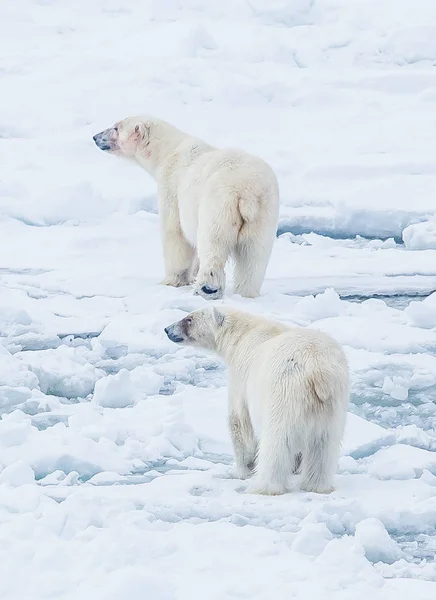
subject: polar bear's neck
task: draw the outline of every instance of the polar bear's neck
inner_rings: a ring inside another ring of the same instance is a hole
[[[255,354],[260,344],[280,334],[289,329],[286,325],[268,320],[254,315],[239,312],[227,316],[216,337],[216,351],[225,361],[229,365],[237,367],[240,360],[245,366],[248,359]]]
[[[178,129],[165,121],[155,120],[152,125],[149,138],[147,144],[139,148],[135,156],[136,161],[143,168],[155,179],[159,179],[162,172],[167,170],[169,164],[182,162],[181,155],[185,158],[187,148],[191,140],[194,145],[197,140],[192,136]]]

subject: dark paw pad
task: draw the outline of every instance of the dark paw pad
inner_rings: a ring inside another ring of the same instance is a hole
[[[202,286],[201,291],[206,294],[210,295],[212,294],[216,294],[218,291],[218,289],[214,288],[209,288],[211,287],[204,285],[206,286]]]

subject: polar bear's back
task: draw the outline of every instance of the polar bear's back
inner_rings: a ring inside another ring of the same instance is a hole
[[[196,243],[199,215],[202,211],[212,221],[225,217],[230,222],[253,222],[258,218],[267,223],[271,221],[275,225],[278,217],[279,205],[279,193],[277,179],[269,165],[259,158],[242,151],[230,149],[226,150],[205,147],[195,157],[178,175],[178,188],[177,192],[180,217],[183,231],[191,243]]]
[[[295,422],[306,423],[308,418],[318,415],[324,420],[339,410],[344,412],[348,404],[349,392],[349,378],[347,360],[341,347],[331,338],[324,333],[309,329],[293,328],[264,342],[259,346],[249,372],[247,384],[248,400],[253,419],[260,428],[264,409],[268,408]]]
[[[278,187],[276,177],[270,166],[262,159],[237,149],[214,149],[199,156],[196,162],[192,166],[190,170],[200,172],[205,186],[205,192],[213,193],[217,189],[229,188],[242,193],[247,190],[260,195]]]
[[[278,186],[276,177],[272,169],[266,162],[259,158],[237,149],[228,149],[224,150],[211,148],[200,153],[184,170],[180,177],[179,192],[179,203],[182,196],[194,194],[199,201],[214,198],[219,194],[231,192],[240,193],[249,192],[256,195],[276,194],[278,200]]]

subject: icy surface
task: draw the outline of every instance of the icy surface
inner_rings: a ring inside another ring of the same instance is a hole
[[[434,220],[410,225],[404,229],[402,235],[405,246],[409,249],[416,250],[436,249],[436,220]]]
[[[0,597],[9,600],[120,600],[287,599],[377,600],[434,599],[436,595],[436,247],[435,239],[436,139],[436,8],[433,0],[378,2],[374,0],[220,0],[143,0],[17,0],[0,3],[0,461]],[[345,346],[353,377],[350,410],[334,494],[322,496],[295,491],[282,497],[266,498],[244,494],[247,483],[229,478],[232,456],[226,423],[226,371],[213,355],[172,345],[162,332],[167,324],[205,303],[188,289],[163,288],[156,283],[163,277],[155,187],[145,173],[96,150],[91,135],[122,117],[145,112],[155,114],[217,145],[240,146],[267,159],[277,171],[281,189],[281,223],[261,299],[243,301],[228,290],[226,302],[285,322],[325,330]]]

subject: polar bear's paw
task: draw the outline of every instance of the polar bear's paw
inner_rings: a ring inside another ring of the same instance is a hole
[[[225,286],[225,274],[224,269],[216,265],[215,266],[204,268],[200,268],[195,283],[194,290],[195,294],[199,295],[206,299],[211,300],[221,299],[222,298]]]
[[[188,279],[185,274],[179,275],[175,274],[164,278],[160,283],[160,285],[164,285],[174,287],[181,287],[189,285],[190,283]]]
[[[271,495],[281,495],[287,493],[288,490],[284,484],[269,482],[262,481],[258,479],[253,479],[249,486],[247,488],[246,493],[252,494]]]
[[[318,484],[310,482],[305,482],[303,481],[300,486],[301,491],[310,492],[321,494],[331,494],[335,489],[333,485],[327,484],[322,483]]]
[[[250,478],[252,475],[252,471],[247,467],[242,466],[242,467],[234,465],[230,470],[229,473],[229,477],[236,479],[239,479],[244,480]]]
[[[195,295],[199,295],[208,300],[214,300],[221,299],[223,295],[223,291],[221,288],[217,288],[211,287],[207,285],[200,285],[196,284],[194,290]]]

